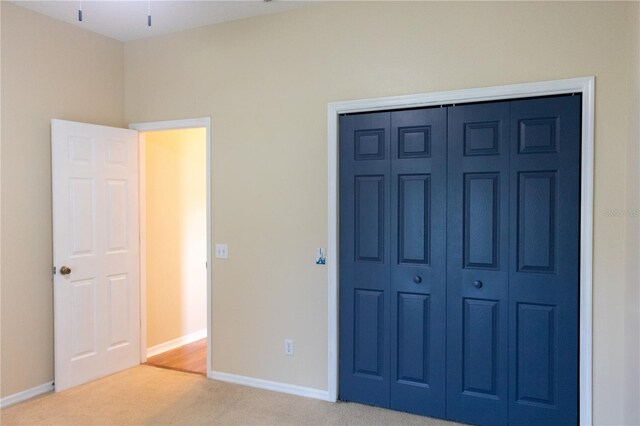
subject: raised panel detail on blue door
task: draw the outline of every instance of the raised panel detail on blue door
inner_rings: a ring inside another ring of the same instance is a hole
[[[534,272],[555,272],[556,222],[556,172],[549,171],[541,172],[522,172],[518,174],[518,270]]]
[[[355,176],[355,249],[356,261],[377,262],[383,262],[384,244],[384,176]]]
[[[427,158],[431,156],[431,126],[416,126],[414,127],[404,127],[398,129],[398,158]]]
[[[498,268],[498,254],[499,246],[498,241],[499,225],[499,173],[466,173],[464,177],[464,268]]]
[[[397,374],[398,381],[407,382],[428,386],[429,380],[429,334],[430,302],[429,295],[421,294],[398,293],[398,342],[397,349],[398,353]]]
[[[499,147],[500,143],[500,121],[492,121],[490,122],[484,122],[466,123],[464,129],[464,156],[489,155],[499,155],[500,151]]]
[[[355,319],[354,340],[353,344],[354,350],[354,373],[381,377],[382,373],[384,337],[383,334],[384,318],[383,305],[383,293],[379,291],[355,289],[354,306]]]
[[[518,303],[517,310],[517,385],[517,402],[524,403],[553,405],[555,401],[556,385],[556,318],[554,306]]]
[[[558,131],[558,117],[547,118],[525,119],[519,121],[518,136],[518,141],[519,153],[523,154],[536,153],[552,153],[557,151]]]
[[[463,348],[463,392],[486,397],[496,398],[497,386],[497,376],[498,335],[498,300],[485,300],[465,298],[463,302]]]
[[[355,160],[381,160],[385,158],[385,151],[384,142],[385,138],[384,129],[375,129],[371,130],[355,131]]]
[[[398,175],[398,182],[398,220],[398,247],[399,251],[398,258],[399,263],[424,264],[429,265],[430,193],[430,175]]]

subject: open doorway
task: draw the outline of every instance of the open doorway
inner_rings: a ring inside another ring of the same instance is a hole
[[[196,119],[133,124],[129,127],[140,131],[140,141],[141,295],[141,362],[150,365],[205,375],[210,371],[210,272],[207,267],[210,263],[210,164],[208,160],[210,149],[210,119]]]
[[[146,220],[146,253],[147,325],[147,364],[155,366],[206,375],[206,321],[207,317],[206,296],[206,128],[191,128],[144,132],[144,157]]]

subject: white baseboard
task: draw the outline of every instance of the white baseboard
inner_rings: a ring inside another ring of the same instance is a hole
[[[48,382],[29,389],[4,397],[0,399],[0,408],[4,408],[27,400],[45,393],[51,392],[54,390],[54,386],[53,382]]]
[[[207,337],[207,329],[202,329],[184,336],[159,344],[147,349],[147,357],[151,357],[159,354],[202,339]]]
[[[271,381],[232,374],[216,371],[210,371],[209,378],[221,381],[262,389],[311,398],[327,401],[334,402],[336,401],[328,395],[328,391]]]

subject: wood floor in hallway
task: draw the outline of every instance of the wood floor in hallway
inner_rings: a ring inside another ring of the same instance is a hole
[[[151,366],[170,369],[185,372],[201,374],[206,376],[206,360],[207,340],[206,338],[148,358],[146,364]]]

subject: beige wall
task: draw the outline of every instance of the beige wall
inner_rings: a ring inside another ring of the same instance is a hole
[[[1,183],[1,233],[1,395],[6,396],[53,380],[53,319],[51,197],[50,120],[56,118],[119,126],[124,125],[124,106],[123,45],[118,42],[45,17],[6,2],[2,0],[1,35],[2,84]]]
[[[136,121],[212,116],[213,134],[213,239],[230,243],[230,260],[213,262],[213,368],[220,371],[322,389],[327,388],[327,269],[313,264],[313,248],[327,245],[326,103],[334,101],[596,75],[594,327],[594,413],[597,424],[623,424],[638,409],[621,398],[621,390],[637,378],[625,370],[625,350],[638,343],[637,333],[625,332],[625,299],[638,283],[627,285],[626,263],[632,259],[626,248],[627,220],[605,216],[606,209],[624,208],[627,202],[628,175],[638,168],[637,163],[627,165],[627,152],[638,143],[630,131],[633,93],[629,89],[638,82],[631,63],[639,56],[633,46],[636,5],[629,3],[518,3],[355,2],[320,5],[305,9],[128,43],[125,47],[126,119]],[[282,342],[286,336],[295,339],[296,356],[283,356]]]
[[[145,132],[146,198],[147,295],[147,346],[151,347],[205,329],[207,320],[206,281],[206,128]]]

